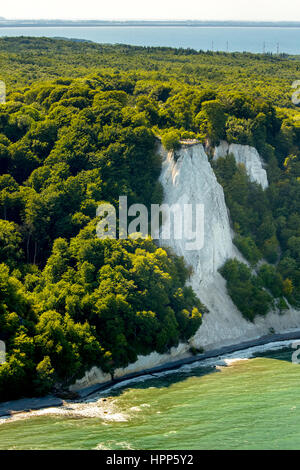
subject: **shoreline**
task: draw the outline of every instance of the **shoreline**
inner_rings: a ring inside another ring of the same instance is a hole
[[[255,339],[211,350],[197,355],[166,363],[162,365],[140,371],[135,373],[127,374],[119,378],[106,382],[90,386],[78,391],[79,398],[72,400],[64,400],[53,395],[49,395],[45,397],[26,398],[0,403],[0,417],[11,417],[16,414],[54,407],[59,407],[71,401],[78,402],[98,392],[107,390],[117,384],[147,375],[175,370],[184,365],[203,361],[207,359],[217,358],[223,355],[245,350],[252,347],[265,345],[288,340],[300,340],[300,330],[283,333],[265,335]]]

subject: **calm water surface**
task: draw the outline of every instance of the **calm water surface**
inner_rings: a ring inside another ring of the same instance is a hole
[[[115,27],[108,26],[102,27],[38,27],[0,28],[0,36],[35,36],[60,37],[85,39],[100,43],[127,44],[145,46],[164,46],[189,48],[205,50],[235,51],[260,53],[264,51],[276,53],[278,44],[281,52],[292,54],[300,54],[300,28],[262,27],[182,27],[175,26],[165,27],[145,27],[141,26]]]

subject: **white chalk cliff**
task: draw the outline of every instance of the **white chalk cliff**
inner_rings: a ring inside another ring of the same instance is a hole
[[[266,170],[263,167],[263,161],[259,154],[255,148],[247,145],[231,144],[230,145],[225,141],[221,141],[220,145],[215,148],[214,153],[214,161],[221,157],[226,157],[226,155],[232,154],[238,164],[243,164],[249,177],[251,181],[255,182],[261,185],[264,190],[268,187],[268,182]]]
[[[185,237],[178,239],[174,237],[174,226],[177,222],[171,218],[171,236],[169,240],[160,240],[160,245],[170,247],[178,255],[183,256],[186,262],[193,269],[189,282],[201,301],[209,309],[209,313],[204,314],[202,324],[193,338],[186,344],[181,344],[176,348],[172,348],[170,354],[161,355],[155,352],[147,356],[139,356],[138,360],[124,369],[118,369],[114,375],[117,377],[179,359],[187,356],[190,346],[201,347],[207,350],[254,339],[269,333],[271,328],[276,332],[285,332],[300,327],[300,312],[291,309],[283,315],[271,311],[266,317],[257,317],[254,323],[246,321],[228,296],[226,288],[226,282],[218,272],[219,268],[230,258],[237,258],[245,262],[232,241],[233,235],[225,202],[223,189],[218,182],[202,145],[197,143],[183,145],[177,152],[166,152],[161,146],[159,150],[163,159],[160,179],[164,192],[164,203],[170,205],[177,204],[183,208],[185,204],[204,205],[204,243],[200,249],[188,250],[190,240]],[[223,142],[215,151],[214,159],[232,152],[237,161],[244,163],[250,178],[266,188],[268,184],[267,177],[260,158],[256,150],[250,147],[237,145],[231,146]],[[109,376],[95,366],[72,386],[72,391],[109,380]]]
[[[198,144],[182,146],[181,150],[176,152],[176,160],[172,152],[167,153],[162,149],[163,163],[160,179],[165,193],[164,202],[171,204],[204,204],[204,243],[203,248],[197,251],[186,251],[184,248],[187,240],[177,240],[173,238],[160,242],[164,245],[170,246],[176,254],[183,255],[186,261],[193,269],[193,273],[189,282],[200,299],[209,309],[209,313],[204,315],[202,325],[189,343],[209,349],[253,339],[269,333],[271,327],[278,332],[300,327],[300,312],[291,309],[282,316],[274,312],[264,317],[258,317],[254,323],[246,321],[228,296],[226,288],[226,282],[218,272],[219,268],[230,258],[237,258],[245,262],[232,241],[233,234],[230,226],[227,208],[225,203],[223,189],[219,184],[202,145]],[[264,188],[268,184],[264,169],[257,152],[248,147],[235,145],[228,147],[228,152],[232,153],[243,162],[250,177],[256,175],[257,180]],[[253,165],[248,164],[247,155],[251,161]],[[220,147],[216,156],[220,156]],[[226,148],[223,142],[223,153]]]

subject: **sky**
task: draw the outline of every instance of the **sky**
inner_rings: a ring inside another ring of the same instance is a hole
[[[183,20],[187,19],[198,20],[235,20],[262,21],[266,20],[273,21],[300,21],[300,13],[299,0],[168,0],[79,0],[52,0],[48,1],[38,0],[1,0],[0,16],[11,19],[94,19],[113,20],[140,19],[154,20],[158,19]]]

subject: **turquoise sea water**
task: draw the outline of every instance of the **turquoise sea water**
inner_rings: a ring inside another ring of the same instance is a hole
[[[300,28],[266,27],[182,27],[175,26],[165,27],[145,27],[141,26],[135,27],[113,27],[109,26],[101,27],[38,27],[0,28],[0,36],[38,36],[76,38],[89,40],[100,43],[118,43],[145,46],[164,46],[190,48],[198,50],[211,50],[212,48],[216,51],[246,51],[260,53],[264,51],[276,53],[278,44],[280,52],[292,54],[300,54]]]
[[[84,403],[70,404],[65,409],[59,408],[22,416],[18,416],[11,421],[0,420],[0,449],[191,449],[300,449],[300,366],[291,362],[292,349],[286,349],[261,353],[250,359],[245,359],[245,354],[241,353],[242,360],[235,360],[240,354],[235,354],[233,359],[221,359],[216,365],[198,366],[185,366],[178,371],[125,384],[100,395],[95,396]]]

